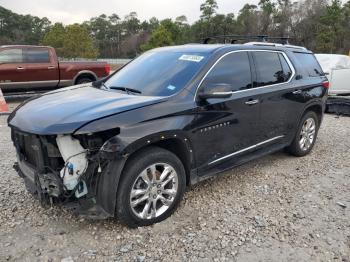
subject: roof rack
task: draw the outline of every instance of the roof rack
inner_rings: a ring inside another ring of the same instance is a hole
[[[287,44],[274,43],[268,42],[246,42],[248,43],[244,43],[244,45],[250,45],[265,46],[282,47],[296,49],[307,50],[307,48],[300,46],[293,45]]]
[[[208,37],[203,40],[203,44],[208,44],[210,40],[217,39],[225,40],[224,41],[226,44],[228,39],[229,43],[234,44],[238,41],[241,40],[256,40],[256,41],[264,43],[264,42],[268,42],[268,40],[279,41],[280,44],[284,45],[288,45],[289,43],[289,37],[270,37],[267,35],[255,35],[257,36],[251,35],[242,36],[240,35],[221,35],[217,36],[214,36]]]

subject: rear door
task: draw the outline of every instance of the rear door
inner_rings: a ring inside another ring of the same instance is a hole
[[[59,79],[59,75],[58,64],[53,53],[48,48],[42,47],[28,47],[23,50],[24,61],[23,72],[25,76],[25,81],[27,81],[29,86],[33,88],[48,87],[53,87],[58,85]]]
[[[197,99],[197,108],[198,112],[195,122],[197,129],[196,133],[193,138],[194,148],[196,148],[196,159],[199,170],[199,174],[204,175],[209,173],[218,169],[225,169],[225,166],[230,166],[248,152],[250,147],[258,142],[257,136],[260,132],[257,128],[259,113],[259,104],[252,86],[252,74],[248,52],[244,51],[236,51],[223,56],[207,74],[198,90],[197,94],[203,91],[208,92],[211,87],[216,88],[222,86],[231,86],[232,97],[224,99],[211,99],[201,100]]]
[[[278,137],[285,138],[294,133],[300,113],[304,105],[303,101],[298,100],[301,91],[298,88],[297,84],[292,80],[295,75],[295,69],[285,53],[277,51],[252,51],[256,73],[255,88],[259,92],[260,108],[260,123],[259,127],[260,131],[260,137],[261,141],[272,139]]]

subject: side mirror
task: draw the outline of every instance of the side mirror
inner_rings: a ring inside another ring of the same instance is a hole
[[[232,86],[228,84],[218,84],[214,86],[212,86],[204,87],[198,95],[199,98],[202,99],[221,99],[230,98],[232,95]]]
[[[92,86],[95,87],[101,87],[102,83],[105,82],[108,76],[106,77],[104,77],[92,82]]]

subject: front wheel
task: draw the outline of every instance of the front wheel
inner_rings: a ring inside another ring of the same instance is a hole
[[[310,153],[315,143],[319,127],[319,121],[317,116],[315,112],[309,111],[303,116],[299,125],[297,133],[291,145],[287,149],[291,154],[300,157],[304,156]]]
[[[150,225],[162,221],[171,215],[176,209],[184,194],[186,185],[185,171],[182,163],[177,156],[170,152],[161,148],[155,147],[151,147],[142,151],[131,157],[123,173],[118,190],[117,199],[117,208],[116,213],[121,222],[131,227],[144,226]]]

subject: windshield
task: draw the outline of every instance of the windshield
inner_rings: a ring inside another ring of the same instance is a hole
[[[205,62],[207,53],[190,52],[192,53],[164,51],[151,51],[142,55],[123,68],[109,79],[108,79],[104,85],[108,88],[116,90],[135,90],[139,91],[139,94],[147,96],[169,96],[176,93],[185,87],[198,71]]]

